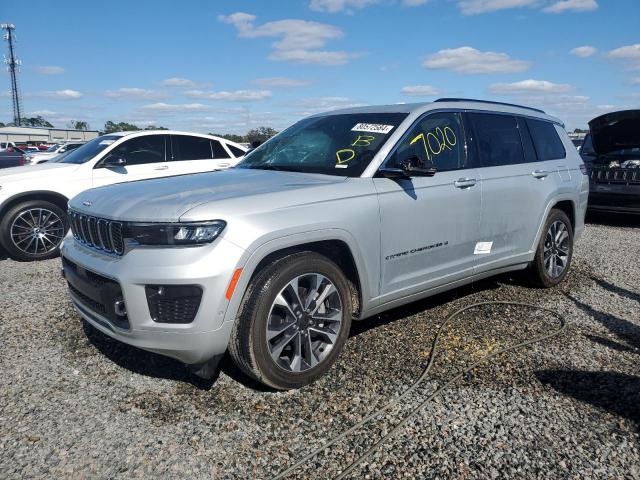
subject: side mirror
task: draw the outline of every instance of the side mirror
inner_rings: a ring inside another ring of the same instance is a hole
[[[437,171],[436,167],[425,167],[423,161],[417,156],[412,156],[401,162],[401,170],[405,173],[406,177],[419,176],[427,176],[429,177],[434,176]]]
[[[124,167],[127,163],[125,158],[124,158],[120,156],[110,155],[104,159],[102,163],[102,166],[108,168]]]

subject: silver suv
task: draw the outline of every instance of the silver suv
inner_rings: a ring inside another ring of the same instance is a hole
[[[228,171],[128,183],[87,190],[71,200],[69,215],[72,231],[62,246],[63,267],[72,301],[82,317],[96,328],[117,340],[181,360],[200,376],[212,376],[217,361],[227,350],[243,372],[276,389],[298,388],[315,380],[332,366],[347,339],[351,322],[500,272],[527,269],[535,283],[548,288],[562,282],[570,266],[573,243],[583,229],[589,182],[582,162],[560,121],[539,110],[500,103],[446,98],[433,103],[355,108],[312,116],[297,123],[248,154],[238,166]]]

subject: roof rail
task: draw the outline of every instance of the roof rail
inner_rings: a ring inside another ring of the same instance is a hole
[[[481,103],[497,105],[508,106],[526,109],[534,111],[541,113],[546,114],[544,111],[536,108],[515,104],[495,101],[483,100],[463,98],[439,98],[433,102],[462,102],[466,101],[471,102]]]

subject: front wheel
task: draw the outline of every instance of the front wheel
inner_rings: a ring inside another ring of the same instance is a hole
[[[10,256],[15,259],[25,261],[43,260],[55,257],[59,254],[59,248],[67,230],[66,216],[64,211],[56,205],[47,201],[33,200],[16,205],[8,210],[0,223],[0,242]]]
[[[349,333],[352,314],[352,297],[349,282],[338,266],[326,257],[312,252],[301,252],[282,258],[265,267],[251,282],[244,297],[239,316],[233,330],[229,350],[234,361],[246,374],[271,387],[284,390],[302,387],[312,382],[325,373],[333,364],[341,351]]]
[[[571,223],[568,217],[563,211],[552,208],[545,224],[534,259],[529,268],[532,281],[537,285],[545,288],[552,287],[563,281],[568,272],[572,257],[573,249],[573,231]]]

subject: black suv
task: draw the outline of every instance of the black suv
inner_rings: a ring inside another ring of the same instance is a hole
[[[606,114],[593,119],[589,122],[590,132],[586,137],[580,153],[587,168],[590,176],[590,190],[588,208],[592,210],[631,213],[640,213],[640,110],[626,110]]]

